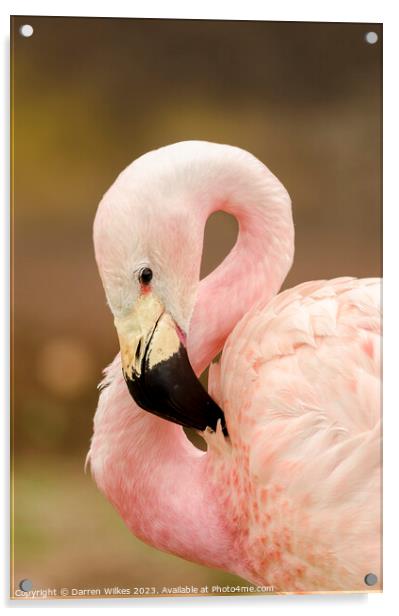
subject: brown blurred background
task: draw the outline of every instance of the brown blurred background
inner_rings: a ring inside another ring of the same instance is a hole
[[[23,578],[30,578],[35,587],[76,587],[231,583],[239,579],[159,552],[134,539],[83,469],[102,370],[117,352],[117,339],[94,262],[91,229],[97,204],[118,173],[140,154],[159,146],[186,139],[200,139],[228,143],[248,149],[269,166],[291,193],[296,227],[296,258],[285,287],[307,280],[343,275],[370,276],[381,275],[380,183],[381,125],[381,26],[373,24],[286,23],[32,17],[12,18],[13,163],[14,228],[13,363],[15,585]],[[216,214],[207,226],[203,273],[211,271],[234,243],[237,225],[228,215]],[[32,38],[22,38],[18,28],[27,22],[35,28]],[[379,43],[370,46],[363,37],[371,29],[379,34]]]

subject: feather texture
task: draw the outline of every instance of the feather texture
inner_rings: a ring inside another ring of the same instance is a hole
[[[306,283],[282,293],[268,304],[248,312],[227,340],[220,363],[212,366],[209,379],[211,393],[224,409],[234,454],[228,477],[220,478],[218,464],[213,463],[214,480],[230,484],[229,496],[223,504],[240,526],[246,526],[251,532],[242,547],[250,570],[246,575],[259,582],[266,579],[271,584],[296,590],[313,589],[362,589],[367,571],[380,572],[380,370],[380,280],[339,279]],[[225,471],[215,435],[207,436],[208,446]]]

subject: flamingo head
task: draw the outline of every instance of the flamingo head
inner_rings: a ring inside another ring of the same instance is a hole
[[[147,154],[136,160],[122,173],[104,196],[98,208],[94,224],[94,241],[96,260],[119,339],[124,378],[130,393],[137,404],[145,410],[181,425],[203,430],[207,427],[215,429],[219,418],[224,432],[226,431],[223,412],[201,385],[190,364],[186,349],[186,339],[197,293],[202,247],[204,222],[192,214],[193,195],[187,192],[182,173],[178,174],[169,157],[160,155],[159,150]]]

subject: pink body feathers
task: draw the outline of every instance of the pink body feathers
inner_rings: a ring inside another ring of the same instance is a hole
[[[223,347],[222,361],[211,366],[208,391],[224,412],[229,435],[225,438],[220,428],[203,432],[209,448],[205,454],[192,446],[181,427],[141,409],[130,396],[122,372],[119,354],[107,370],[94,422],[94,432],[89,456],[95,480],[135,535],[151,545],[193,561],[234,572],[257,584],[273,585],[277,591],[368,590],[363,578],[371,571],[380,578],[380,280],[345,278],[305,283],[276,296],[292,261],[294,241],[289,195],[275,177],[253,156],[237,148],[201,142],[185,142],[157,150],[138,159],[122,174],[100,204],[95,226],[96,256],[111,308],[116,315],[129,302],[126,263],[145,259],[154,263],[154,289],[186,337],[191,364],[198,375]],[[234,214],[241,225],[237,244],[225,261],[206,280],[198,282],[203,230],[207,217],[219,208]],[[130,257],[129,244],[143,242],[144,228],[147,240],[139,256]]]

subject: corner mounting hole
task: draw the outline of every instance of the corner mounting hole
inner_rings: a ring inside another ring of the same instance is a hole
[[[377,583],[378,579],[376,575],[373,573],[369,573],[365,576],[364,580],[365,584],[369,586],[373,586]]]
[[[365,33],[365,39],[368,44],[373,45],[378,42],[378,35],[376,32],[372,31]]]
[[[28,592],[32,589],[33,585],[31,580],[28,579],[24,579],[20,581],[19,586],[20,590],[21,590],[24,592]]]
[[[19,31],[21,35],[22,36],[26,38],[30,37],[32,36],[34,31],[33,27],[29,24],[25,24],[21,26],[20,25]]]

